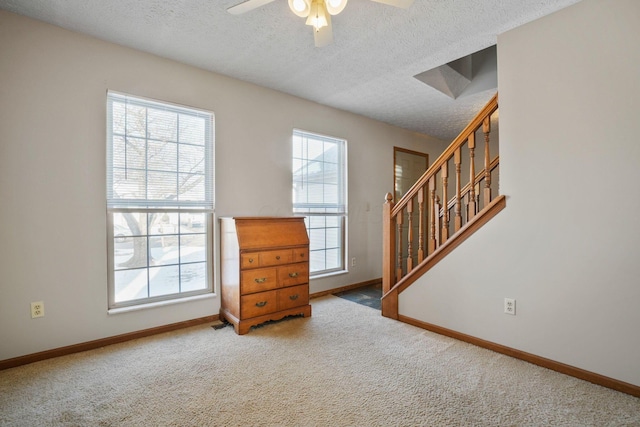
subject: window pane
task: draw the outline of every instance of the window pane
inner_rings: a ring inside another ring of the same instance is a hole
[[[152,109],[148,109],[148,138],[164,141],[170,141],[174,142],[177,141],[177,114],[173,112]]]
[[[149,171],[147,174],[149,184],[147,190],[147,199],[154,200],[176,200],[177,196],[178,178],[176,173],[162,172],[153,172]]]
[[[177,234],[179,233],[179,223],[178,225],[179,213],[173,213],[161,212],[159,213],[152,213],[148,214],[149,230],[149,235]]]
[[[144,139],[140,139],[131,137],[126,137],[126,150],[123,154],[125,157],[126,163],[126,168],[139,169],[146,169],[146,142]]]
[[[204,230],[206,217],[205,214],[191,213],[180,214],[181,233],[202,233]]]
[[[325,217],[327,227],[341,227],[342,217],[340,216],[327,216]]]
[[[147,215],[143,213],[113,213],[114,233],[114,237],[137,236],[142,236],[146,235],[147,225]]]
[[[205,151],[203,146],[199,146],[180,144],[179,147],[179,171],[182,172],[204,174],[205,172]]]
[[[328,269],[336,269],[341,268],[341,263],[340,261],[341,257],[341,253],[339,249],[330,249],[326,251],[326,264],[325,268]]]
[[[126,135],[131,136],[146,137],[146,108],[138,105],[126,104]]]
[[[204,175],[197,175],[182,173],[179,174],[180,186],[180,200],[185,201],[202,201],[206,200],[206,192]]]
[[[306,155],[308,159],[314,159],[312,160],[322,161],[324,156],[324,149],[325,149],[323,141],[318,140],[314,139],[306,139],[307,147],[307,151]]]
[[[335,228],[327,228],[325,233],[326,239],[326,247],[329,248],[339,248],[341,244],[341,234],[339,229]]]
[[[180,255],[178,246],[179,242],[178,236],[173,235],[150,237],[149,240],[150,265],[166,265],[179,263],[179,259]]]
[[[149,268],[149,296],[151,297],[179,293],[180,289],[179,274],[179,265],[172,265],[174,266],[153,267]]]
[[[147,268],[141,269],[117,271],[114,274],[114,298],[116,303],[125,301],[129,301],[148,297],[147,278]]]
[[[113,140],[113,153],[112,151],[113,159],[113,167],[124,168],[126,167],[127,154],[125,146],[125,137],[118,135],[114,135]]]
[[[326,270],[325,265],[325,250],[319,251],[310,251],[310,272],[314,272]]]
[[[187,264],[182,266],[181,271],[181,284],[183,292],[206,289],[207,278],[206,263],[196,263],[194,264]]]
[[[190,235],[184,235],[180,237],[180,262],[182,263],[201,262],[206,261],[206,234],[192,234]]]
[[[149,141],[147,154],[148,160],[147,168],[151,170],[164,171],[177,171],[177,150],[178,144],[173,143]]]
[[[205,201],[205,175],[196,174],[189,174],[179,173],[179,183],[180,187],[179,199],[183,201]]]
[[[115,134],[120,134],[120,135],[125,133],[125,107],[124,103],[118,102],[112,102],[112,113],[111,117],[112,121],[112,132]]]
[[[309,216],[307,221],[308,225],[308,228],[324,228],[326,225],[327,217],[323,216]]]
[[[179,142],[200,145],[205,145],[205,141],[206,123],[204,118],[180,114],[179,117]]]
[[[145,199],[145,171],[135,170],[114,169],[113,172],[113,197],[117,199]]]
[[[310,245],[310,251],[319,250],[325,248],[325,229],[321,228],[317,229],[310,229],[308,230]]]
[[[148,263],[147,250],[147,237],[114,237],[114,265],[115,269],[129,269],[133,268],[146,267]]]

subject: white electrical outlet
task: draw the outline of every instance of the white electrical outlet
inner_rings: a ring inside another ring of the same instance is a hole
[[[506,298],[504,300],[504,313],[506,314],[515,315],[516,313],[516,299]]]
[[[352,267],[355,267],[356,265],[356,257],[352,257],[351,264]]]
[[[44,303],[41,301],[37,302],[31,302],[31,317],[34,318],[44,317]]]

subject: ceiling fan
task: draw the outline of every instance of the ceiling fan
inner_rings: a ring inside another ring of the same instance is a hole
[[[307,18],[306,25],[313,26],[314,39],[316,47],[322,47],[332,43],[333,37],[331,23],[331,16],[339,14],[343,10],[346,5],[348,0],[288,0],[289,6],[293,13],[300,17]],[[247,12],[272,2],[276,0],[246,0],[243,2],[227,9],[228,12],[235,15]],[[408,8],[413,2],[413,0],[371,0],[376,2],[402,8]]]

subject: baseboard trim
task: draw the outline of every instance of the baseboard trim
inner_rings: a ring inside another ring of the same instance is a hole
[[[0,370],[3,370],[44,360],[75,353],[86,351],[136,339],[207,323],[214,322],[219,320],[219,314],[161,326],[91,341],[58,348],[8,359],[0,360]],[[316,298],[327,295],[383,282],[381,278],[375,279],[333,289],[316,293],[310,295],[310,298]]]
[[[337,293],[351,290],[359,288],[376,284],[382,284],[382,277],[354,284],[336,288],[311,294],[310,295],[310,299],[316,298]]]
[[[190,327],[212,322],[219,320],[219,315],[214,315],[170,324],[100,339],[58,348],[0,361],[0,370],[7,369],[35,362],[57,357],[99,348],[114,344],[159,334]]]
[[[574,377],[605,387],[631,395],[636,397],[640,397],[640,387],[632,384],[621,381],[546,358],[512,348],[478,338],[412,318],[407,316],[399,315],[398,320],[421,328],[436,333],[453,338],[512,357],[561,373]]]

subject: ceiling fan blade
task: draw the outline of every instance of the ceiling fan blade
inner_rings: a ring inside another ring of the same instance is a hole
[[[227,12],[234,15],[242,14],[262,6],[272,2],[275,0],[247,0],[235,6],[233,6],[227,9]]]
[[[373,1],[401,8],[405,8],[405,9],[411,6],[414,0],[371,0]]]
[[[324,27],[317,31],[312,28],[314,35],[314,41],[316,47],[323,47],[328,45],[333,42],[333,37],[331,21],[330,16],[327,16],[328,25]]]

